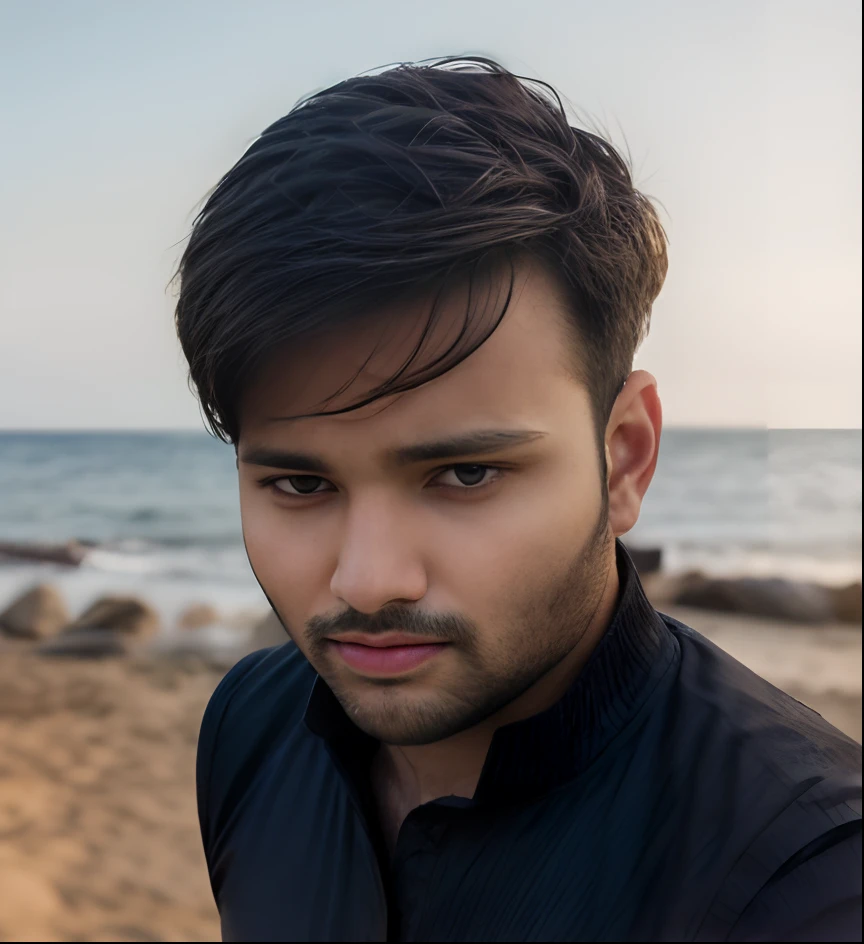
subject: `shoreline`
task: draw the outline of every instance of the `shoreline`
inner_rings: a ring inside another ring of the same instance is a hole
[[[172,633],[180,613],[188,606],[206,603],[247,623],[249,613],[266,614],[270,609],[241,547],[163,547],[142,542],[125,542],[125,551],[111,545],[72,541],[62,544],[34,544],[0,541],[0,613],[28,588],[38,584],[53,584],[66,598],[73,616],[99,596],[116,594],[140,596],[159,610],[166,632]],[[852,555],[842,559],[803,558],[790,553],[781,559],[774,553],[742,555],[738,550],[682,555],[681,551],[625,539],[625,546],[634,558],[648,596],[667,602],[681,581],[698,575],[712,581],[783,583],[789,588],[835,594],[861,583],[861,557]]]

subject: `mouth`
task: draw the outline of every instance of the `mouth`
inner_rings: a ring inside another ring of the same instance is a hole
[[[347,633],[335,639],[328,639],[329,647],[351,668],[361,674],[381,677],[397,675],[410,671],[433,658],[446,648],[447,644],[437,640],[424,640],[419,637],[401,633],[385,634],[369,636],[363,634]]]

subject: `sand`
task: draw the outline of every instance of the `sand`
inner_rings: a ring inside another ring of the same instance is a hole
[[[218,941],[220,927],[210,891],[197,825],[194,788],[195,745],[203,708],[223,671],[196,660],[136,658],[98,663],[44,661],[20,645],[0,647],[0,941]],[[806,628],[673,608],[673,613],[861,741],[861,630],[840,626]]]
[[[0,652],[0,941],[219,941],[218,918],[210,891],[197,823],[194,787],[195,749],[201,715],[221,673],[196,665],[186,672],[180,664],[121,662],[86,663],[48,662],[25,652]]]

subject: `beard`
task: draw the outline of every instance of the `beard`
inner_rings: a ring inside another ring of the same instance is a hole
[[[458,614],[428,614],[411,605],[393,604],[369,615],[350,609],[334,617],[314,617],[307,622],[304,637],[308,659],[330,688],[352,722],[368,735],[393,746],[425,745],[443,740],[482,723],[532,688],[573,652],[588,631],[604,595],[609,569],[610,540],[605,502],[595,527],[577,554],[557,571],[525,587],[502,594],[506,619],[500,625],[500,631],[484,636],[473,622]],[[339,631],[381,632],[396,630],[440,639],[449,644],[440,657],[452,667],[433,673],[434,684],[420,679],[348,679],[331,661],[326,637],[338,637]]]

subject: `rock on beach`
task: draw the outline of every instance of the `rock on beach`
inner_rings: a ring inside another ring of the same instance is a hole
[[[18,597],[4,610],[0,614],[0,634],[25,639],[43,639],[56,635],[70,620],[70,615],[63,597],[56,588],[48,584],[38,584]]]

